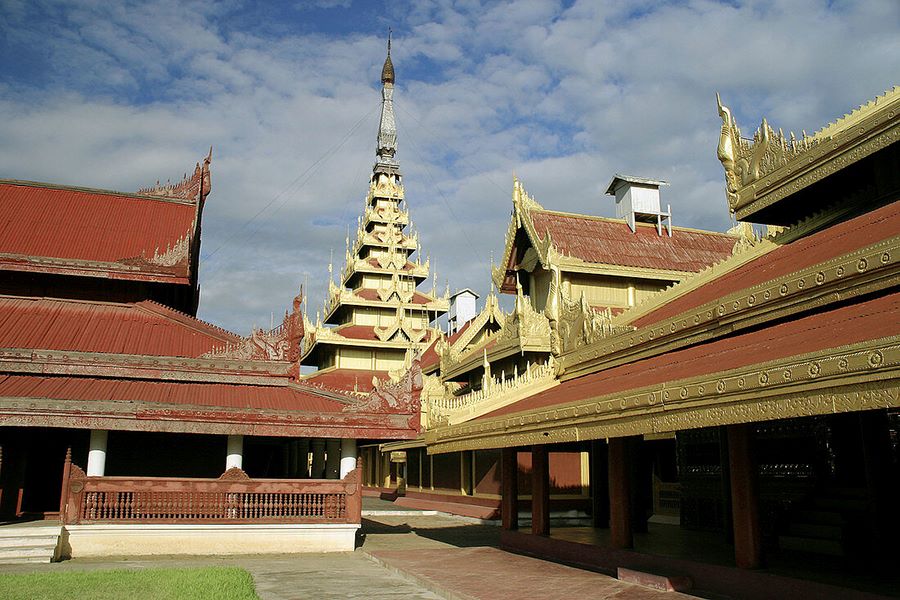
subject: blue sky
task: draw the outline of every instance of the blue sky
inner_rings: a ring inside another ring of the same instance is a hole
[[[319,0],[274,3],[156,0],[141,2],[0,0],[0,176],[126,190],[181,176],[214,145],[213,190],[204,215],[200,317],[243,333],[285,310],[297,286],[308,278],[312,313],[322,303],[331,249],[341,262],[347,225],[356,226],[373,160],[380,97],[378,81],[388,27],[393,27],[399,150],[412,218],[442,283],[487,292],[490,253],[500,254],[509,214],[513,172],[546,208],[610,216],[613,202],[602,193],[615,172],[667,179],[663,201],[672,205],[675,224],[723,230],[729,226],[721,167],[714,156],[719,126],[714,93],[719,90],[747,134],[765,117],[786,131],[814,131],[895,84],[900,67],[900,4],[896,0],[715,2],[476,0],[416,2],[362,2]]]

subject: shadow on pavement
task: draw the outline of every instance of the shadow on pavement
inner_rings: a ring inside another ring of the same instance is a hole
[[[464,523],[447,520],[437,526],[432,526],[432,523],[418,525],[415,518],[399,523],[389,523],[363,518],[360,533],[357,539],[357,548],[364,546],[367,536],[379,536],[402,535],[430,540],[455,547],[499,547],[500,539],[500,530],[497,526]],[[409,541],[403,545],[409,546]]]

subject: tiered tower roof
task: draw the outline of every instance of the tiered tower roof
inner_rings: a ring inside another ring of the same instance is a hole
[[[390,55],[390,39],[387,56],[382,71],[382,107],[376,149],[376,158],[363,211],[358,219],[355,239],[347,235],[344,267],[337,274],[329,264],[329,288],[323,312],[317,315],[315,324],[309,323],[301,363],[318,366],[320,370],[357,369],[382,372],[402,367],[409,349],[423,350],[439,332],[429,324],[449,309],[448,292],[438,296],[435,280],[429,292],[416,289],[429,278],[430,260],[421,261],[418,234],[410,231],[411,221],[405,201],[400,165],[396,158],[397,136],[393,107],[394,70]]]

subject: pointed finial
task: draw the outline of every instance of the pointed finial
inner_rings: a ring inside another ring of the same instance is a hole
[[[394,69],[392,63],[390,54],[392,30],[389,28],[387,55],[383,66],[381,80],[383,84],[394,84]]]

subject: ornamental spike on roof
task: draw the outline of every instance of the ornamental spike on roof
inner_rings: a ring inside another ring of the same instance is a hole
[[[393,103],[392,99],[394,83],[394,70],[390,55],[390,35],[389,33],[388,51],[382,72],[382,106],[376,152],[377,160],[375,167],[375,172],[384,171],[398,172],[399,165],[394,157],[396,150],[397,135],[393,109]]]

